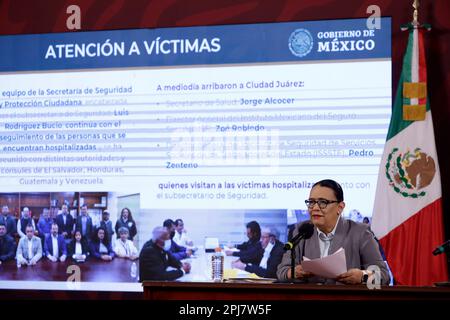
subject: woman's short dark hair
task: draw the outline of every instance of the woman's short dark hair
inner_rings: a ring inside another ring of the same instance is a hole
[[[252,221],[248,223],[247,222],[246,228],[251,229],[249,230],[253,233],[253,237],[252,239],[260,240],[261,236],[261,229],[259,223],[256,221]]]
[[[344,199],[343,190],[339,183],[336,182],[336,181],[329,179],[324,179],[326,180],[322,180],[315,183],[314,184],[312,187],[313,188],[318,185],[318,186],[325,187],[332,189],[336,198],[336,200],[340,202],[345,200]]]

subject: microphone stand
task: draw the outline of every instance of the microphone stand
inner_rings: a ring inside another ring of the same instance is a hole
[[[288,283],[292,283],[297,284],[301,283],[305,283],[309,282],[305,279],[296,279],[295,276],[295,265],[296,255],[295,250],[296,246],[294,246],[290,249],[291,253],[291,271],[290,269],[291,274],[291,278],[286,281]],[[303,246],[302,255],[303,257],[305,247],[305,241],[303,238]],[[300,262],[302,258],[302,257],[301,257]]]
[[[286,251],[290,250],[291,256],[291,260],[290,269],[291,277],[284,280],[278,281],[276,282],[289,283],[305,283],[309,281],[302,279],[295,279],[295,272],[296,254],[295,249],[301,240],[303,240],[303,244],[302,257],[299,258],[301,262],[305,249],[305,240],[310,238],[314,231],[314,226],[310,223],[300,225],[298,230],[298,234],[295,236],[288,242],[284,246],[284,250]]]
[[[296,255],[295,250],[295,246],[292,246],[294,247],[290,250],[291,252],[291,280],[295,280],[295,257]]]
[[[437,287],[450,287],[450,281],[445,281],[443,282],[437,282],[433,284]],[[448,249],[446,249],[445,252],[447,259],[447,270],[449,265],[450,267],[450,250]]]

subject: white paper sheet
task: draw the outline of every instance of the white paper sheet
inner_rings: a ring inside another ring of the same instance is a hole
[[[227,251],[236,252],[240,252],[240,250],[234,247],[231,248],[225,245],[224,244],[224,249],[225,253]]]
[[[339,275],[347,271],[345,253],[345,249],[341,248],[331,255],[321,258],[312,260],[305,257],[301,264],[304,271],[308,271],[318,276],[331,279],[335,278]]]

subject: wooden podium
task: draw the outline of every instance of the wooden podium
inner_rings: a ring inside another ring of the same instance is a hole
[[[227,283],[191,282],[173,282],[147,281],[143,283],[144,291],[144,299],[149,300],[261,300],[364,300],[450,300],[450,288],[432,287],[408,287],[404,286],[384,287],[380,289],[369,289],[363,285],[329,285],[307,284],[290,284],[272,283],[268,284],[254,283]]]

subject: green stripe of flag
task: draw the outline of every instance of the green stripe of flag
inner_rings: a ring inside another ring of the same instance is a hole
[[[413,44],[414,40],[413,35],[413,29],[410,29],[408,40],[407,50],[406,50],[403,61],[402,72],[399,81],[393,106],[391,119],[388,133],[387,137],[387,141],[405,129],[415,121],[407,121],[403,120],[403,104],[410,104],[410,99],[403,98],[403,82],[411,82],[412,60]],[[427,98],[426,109],[429,112],[430,108]]]

